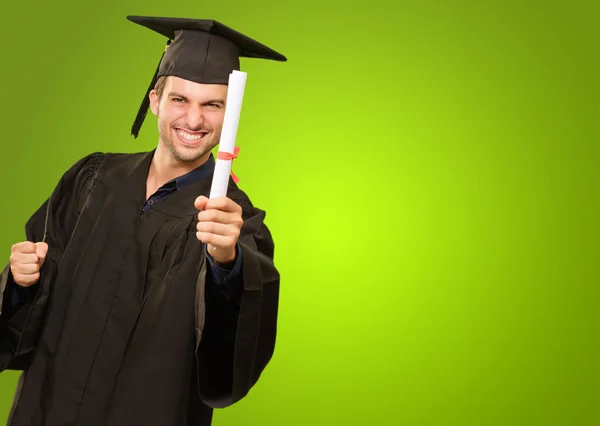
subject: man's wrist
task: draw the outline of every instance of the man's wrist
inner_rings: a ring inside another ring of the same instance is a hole
[[[224,249],[217,249],[215,253],[211,254],[211,256],[217,265],[222,268],[230,268],[234,265],[237,258],[237,243],[229,253],[223,253]]]

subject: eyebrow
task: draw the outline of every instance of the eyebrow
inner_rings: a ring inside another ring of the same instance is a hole
[[[205,102],[204,105],[208,104],[213,103],[224,105],[225,103],[226,102],[222,99],[218,98],[219,99],[212,99]]]
[[[215,103],[223,105],[226,104],[224,100],[220,98],[214,98],[216,99],[211,99],[202,103],[204,105],[212,103]],[[176,97],[181,98],[187,101],[189,100],[187,97],[179,93],[175,92],[170,92],[168,97]]]
[[[171,97],[178,97],[183,99],[188,100],[185,96],[179,93],[175,92],[170,92],[168,96]]]

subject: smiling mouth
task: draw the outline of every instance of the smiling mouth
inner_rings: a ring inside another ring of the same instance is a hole
[[[190,132],[180,129],[176,129],[176,132],[180,138],[181,139],[185,142],[196,142],[200,140],[209,133],[205,131],[195,132]]]

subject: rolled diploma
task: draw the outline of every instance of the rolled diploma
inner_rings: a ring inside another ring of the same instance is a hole
[[[233,154],[234,150],[245,87],[247,73],[234,70],[229,77],[228,91],[222,131],[218,151],[225,152]],[[226,196],[230,176],[232,160],[224,160],[217,158],[209,198],[214,198]]]

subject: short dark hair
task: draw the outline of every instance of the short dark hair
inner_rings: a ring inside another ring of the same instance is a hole
[[[164,88],[166,81],[167,76],[163,76],[159,77],[154,87],[154,90],[155,88],[159,100],[161,99]]]

